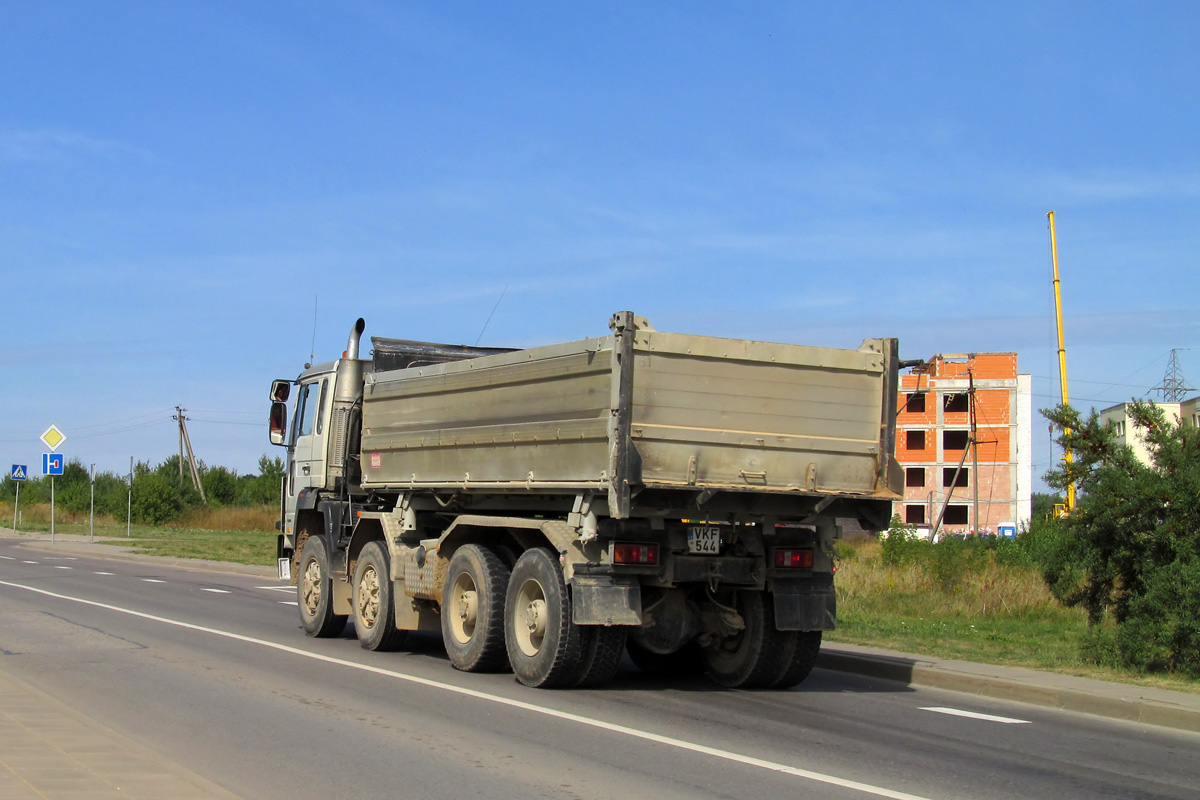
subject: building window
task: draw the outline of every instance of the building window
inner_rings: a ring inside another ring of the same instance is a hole
[[[908,430],[906,433],[906,449],[911,450],[925,450],[926,446],[925,441],[925,430]]]
[[[905,523],[909,524],[924,525],[926,520],[924,505],[911,504],[905,506]]]
[[[968,486],[968,481],[969,469],[964,467],[960,470],[953,467],[943,468],[943,487],[949,488],[953,486],[955,488],[963,488]],[[957,471],[957,482],[954,478]]]
[[[907,395],[906,403],[904,409],[907,412],[920,414],[926,412],[926,403],[925,398],[926,396],[924,392],[916,392]]]
[[[906,487],[923,488],[925,485],[925,468],[906,468]]]
[[[962,450],[966,449],[969,441],[969,432],[965,430],[948,430],[943,431],[942,442],[943,450]]]
[[[946,509],[943,519],[943,524],[950,525],[964,525],[968,524],[969,516],[969,507],[966,505],[949,505]]]
[[[944,395],[944,411],[952,413],[969,411],[969,401],[967,393],[954,393]]]

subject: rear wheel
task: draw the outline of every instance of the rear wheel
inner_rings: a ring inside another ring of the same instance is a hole
[[[813,669],[817,659],[822,639],[822,631],[790,631],[778,633],[784,644],[784,649],[787,654],[781,665],[781,672],[776,676],[766,681],[763,685],[768,688],[786,689],[801,683]]]
[[[570,598],[557,560],[545,549],[533,548],[522,554],[512,570],[505,602],[505,637],[509,661],[518,680],[529,687],[550,688],[566,685],[579,678],[583,649],[579,627],[572,623]]]
[[[600,686],[610,681],[616,674],[625,651],[627,630],[624,626],[578,626],[580,630],[582,655],[579,669],[572,685],[582,688]]]
[[[391,580],[388,555],[380,542],[368,542],[358,556],[354,580],[354,625],[360,643],[365,649],[377,651],[394,650],[402,644],[406,636],[406,631],[397,630],[395,623],[395,609],[393,603],[393,585]]]
[[[441,622],[444,645],[452,665],[458,669],[470,672],[503,670],[507,665],[504,625],[504,605],[510,571],[497,554],[477,545],[466,545],[459,548],[451,559],[443,592]]]
[[[299,579],[297,585],[297,597],[302,627],[308,636],[322,638],[336,637],[343,632],[348,616],[333,614],[333,592],[329,556],[325,540],[322,536],[309,536],[305,541],[299,564]]]
[[[705,669],[709,677],[720,685],[730,688],[766,686],[778,677],[783,677],[785,658],[791,657],[774,626],[774,610],[770,595],[762,591],[742,590],[733,595],[737,610],[744,622],[743,629],[730,634],[703,651]]]

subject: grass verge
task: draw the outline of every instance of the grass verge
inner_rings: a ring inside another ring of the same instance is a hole
[[[826,641],[841,642],[966,661],[1033,668],[1086,677],[1200,693],[1200,682],[1169,675],[1147,675],[1100,666],[1085,660],[1080,652],[1090,633],[1084,611],[1065,607],[1052,596],[1038,571],[1030,567],[998,563],[992,553],[960,570],[946,570],[945,565],[932,562],[884,566],[879,542],[866,542],[841,547],[837,573],[838,629],[825,635]]]

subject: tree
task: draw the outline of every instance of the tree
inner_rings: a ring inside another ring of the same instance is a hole
[[[1112,639],[1096,638],[1099,655],[1139,669],[1178,671],[1200,679],[1200,430],[1168,421],[1162,409],[1151,403],[1135,401],[1128,408],[1130,423],[1142,430],[1152,459],[1149,465],[1141,463],[1128,446],[1118,443],[1114,426],[1102,424],[1094,410],[1086,419],[1069,405],[1042,412],[1058,428],[1058,442],[1073,451],[1074,462],[1047,473],[1048,484],[1063,491],[1074,480],[1079,498],[1072,516],[1058,521],[1074,553],[1073,563],[1051,582],[1065,602],[1085,608],[1093,625],[1102,621],[1108,612],[1117,624]]]

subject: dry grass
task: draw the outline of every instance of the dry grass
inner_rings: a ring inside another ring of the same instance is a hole
[[[993,553],[950,586],[937,580],[937,571],[922,563],[884,567],[879,543],[870,542],[842,548],[837,577],[838,629],[825,635],[830,640],[953,659],[1036,668],[1089,677],[1200,693],[1200,682],[1160,675],[1149,676],[1097,666],[1081,658],[1081,647],[1088,634],[1086,613],[1080,609],[1063,607],[1050,593],[1037,569],[997,563]]]
[[[275,524],[279,517],[279,509],[276,504],[251,507],[200,507],[187,510],[179,519],[167,524],[164,528],[224,531],[275,531]],[[20,530],[49,530],[51,512],[49,504],[22,504],[20,510]],[[74,533],[77,526],[83,526],[85,534],[89,523],[88,512],[72,512],[57,506],[54,515],[56,529],[64,526]],[[97,515],[95,521],[96,529],[124,528],[126,523],[124,516],[116,518],[111,515]],[[8,509],[7,523],[4,516],[0,516],[0,525],[12,525],[12,508],[6,504],[0,505]]]

